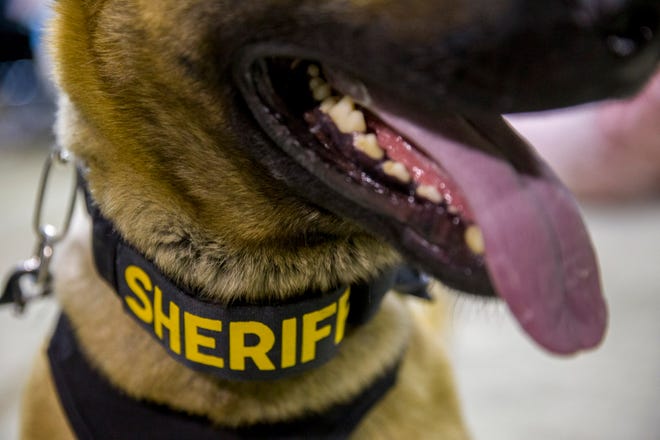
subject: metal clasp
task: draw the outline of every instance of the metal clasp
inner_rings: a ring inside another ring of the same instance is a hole
[[[25,305],[31,300],[49,295],[52,291],[53,278],[50,269],[55,245],[65,237],[69,230],[75,205],[77,190],[77,179],[75,159],[72,154],[63,149],[55,148],[48,156],[43,167],[38,190],[33,219],[33,229],[37,237],[36,248],[32,257],[19,263],[15,269],[11,272],[0,300],[0,304],[13,302],[18,313],[23,312]],[[57,226],[44,221],[44,210],[47,203],[46,196],[51,180],[51,172],[55,165],[60,165],[70,168],[71,185],[63,221]]]

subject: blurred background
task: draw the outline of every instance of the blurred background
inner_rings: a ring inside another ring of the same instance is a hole
[[[510,119],[540,150],[579,196],[599,256],[611,317],[607,339],[598,350],[571,358],[557,358],[544,353],[524,336],[501,304],[451,297],[451,353],[466,418],[475,440],[570,440],[660,440],[660,200],[657,196],[660,188],[660,76],[635,99],[540,115],[520,116]],[[53,93],[48,81],[49,64],[43,52],[40,30],[48,13],[42,0],[0,0],[0,282],[4,283],[9,270],[21,259],[30,258],[35,239],[31,230],[31,218],[41,166],[53,142]],[[58,308],[51,298],[29,306],[26,314],[17,317],[10,306],[0,307],[0,439],[17,439],[20,394],[33,359],[51,329]],[[64,186],[55,196],[64,206],[68,191]]]

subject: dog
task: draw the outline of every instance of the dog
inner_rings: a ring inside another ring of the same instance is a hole
[[[443,304],[407,295],[399,276],[403,262],[430,274],[451,289],[504,299],[524,330],[545,349],[561,355],[595,347],[605,331],[606,315],[595,257],[573,199],[544,164],[501,118],[502,113],[539,110],[634,93],[650,75],[658,61],[660,7],[654,1],[584,2],[488,0],[398,1],[372,0],[276,1],[183,0],[58,0],[51,28],[56,80],[61,91],[56,129],[58,142],[76,155],[92,221],[81,219],[79,231],[57,250],[56,291],[64,315],[47,350],[36,362],[23,402],[23,438],[280,438],[315,437],[468,439],[442,343]]]

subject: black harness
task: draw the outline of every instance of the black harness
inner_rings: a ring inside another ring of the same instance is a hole
[[[127,312],[178,361],[195,370],[227,380],[271,380],[294,375],[316,368],[331,359],[339,349],[345,332],[368,321],[378,309],[386,292],[392,288],[427,299],[425,278],[410,268],[392,269],[365,283],[339,287],[329,292],[309,292],[290,302],[274,304],[233,304],[225,306],[203,301],[181,289],[164,275],[155,265],[122,239],[110,221],[103,217],[86,190],[87,209],[93,220],[93,253],[97,270],[119,296]],[[80,439],[156,439],[211,438],[242,439],[315,438],[332,439],[347,438],[366,413],[394,386],[399,366],[398,361],[351,401],[333,406],[321,414],[311,413],[283,422],[229,428],[214,426],[208,419],[175,411],[155,403],[134,400],[112,386],[94,370],[82,354],[67,317],[62,315],[48,349],[51,369],[60,400],[75,433]]]
[[[208,419],[179,412],[151,402],[134,400],[113,387],[91,367],[81,352],[67,318],[62,315],[48,349],[51,370],[62,407],[77,438],[84,440],[142,440],[147,439],[170,440],[194,439],[199,440],[224,439],[228,440],[249,439],[343,439],[348,437],[365,415],[389,390],[395,384],[398,367],[398,363],[349,402],[333,406],[321,414],[309,413],[299,418],[276,423],[252,425],[243,427],[229,428],[213,426]]]

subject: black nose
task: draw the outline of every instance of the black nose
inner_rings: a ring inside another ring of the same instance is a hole
[[[473,51],[460,72],[461,82],[453,88],[470,97],[476,105],[487,100],[489,90],[503,98],[493,106],[503,112],[531,111],[579,104],[599,100],[629,96],[641,89],[648,79],[660,66],[660,0],[528,0],[517,2],[515,12],[509,18],[507,31],[499,34],[494,32],[495,37],[481,42],[485,49]]]
[[[601,0],[596,2],[592,1],[588,3],[596,3],[595,7],[601,11],[600,16],[593,25],[602,37],[608,51],[615,56],[624,59],[638,56],[643,54],[647,51],[655,51],[656,59],[660,59],[660,50],[657,45],[660,40],[660,0],[635,0],[631,1]]]

